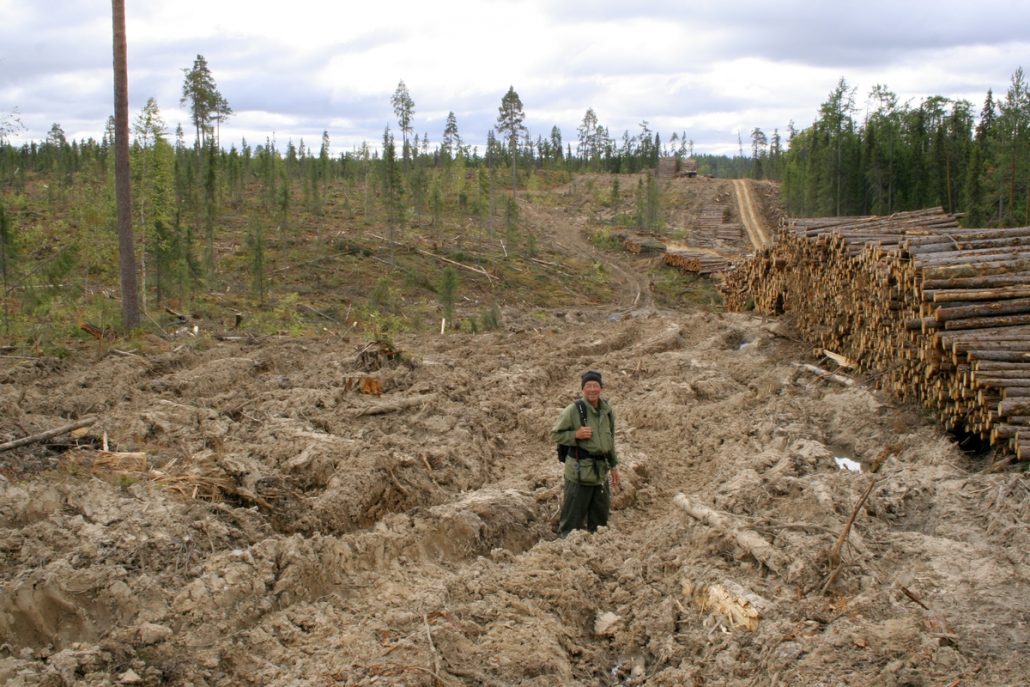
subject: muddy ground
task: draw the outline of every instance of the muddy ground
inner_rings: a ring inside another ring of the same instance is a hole
[[[100,418],[88,431],[0,454],[0,684],[21,685],[1023,685],[1030,674],[1030,485],[1025,472],[986,472],[991,457],[968,457],[923,413],[859,384],[846,386],[814,376],[798,363],[816,363],[785,322],[697,309],[659,310],[638,289],[651,263],[619,257],[608,266],[626,280],[627,300],[610,306],[553,310],[504,308],[502,329],[489,333],[397,336],[392,350],[372,346],[356,332],[328,333],[320,339],[188,340],[170,342],[160,354],[128,355],[111,350],[62,361],[5,359],[0,366],[0,440],[31,434],[92,413]],[[624,480],[607,530],[555,538],[562,475],[547,430],[577,392],[580,372],[599,369],[616,413]],[[851,515],[856,514],[838,566],[831,565],[830,552]],[[840,468],[841,456],[862,464],[862,473]]]

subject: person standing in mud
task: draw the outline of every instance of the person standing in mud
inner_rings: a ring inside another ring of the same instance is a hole
[[[559,536],[564,538],[574,529],[586,529],[593,533],[599,526],[607,526],[610,508],[610,488],[618,489],[621,481],[615,447],[615,418],[610,404],[601,397],[603,386],[601,373],[589,369],[581,375],[581,389],[584,403],[577,401],[566,407],[552,428],[551,437],[554,442],[569,449],[564,462],[565,488],[559,523]],[[585,412],[585,423],[581,417],[581,406]]]

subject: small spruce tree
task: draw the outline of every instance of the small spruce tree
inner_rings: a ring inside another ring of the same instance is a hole
[[[455,302],[458,285],[458,276],[456,271],[452,267],[448,267],[443,271],[441,275],[438,293],[440,303],[442,307],[444,316],[448,323],[453,323]]]

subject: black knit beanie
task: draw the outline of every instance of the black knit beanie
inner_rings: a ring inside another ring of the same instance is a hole
[[[601,386],[603,387],[602,377],[601,373],[593,370],[588,370],[581,375],[581,388],[583,388],[587,382],[592,380],[597,382]]]

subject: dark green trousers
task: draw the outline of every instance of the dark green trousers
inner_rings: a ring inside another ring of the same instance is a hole
[[[559,536],[564,538],[574,529],[586,529],[591,532],[595,532],[598,527],[607,525],[610,508],[610,496],[608,484],[587,486],[566,479],[559,526]]]

